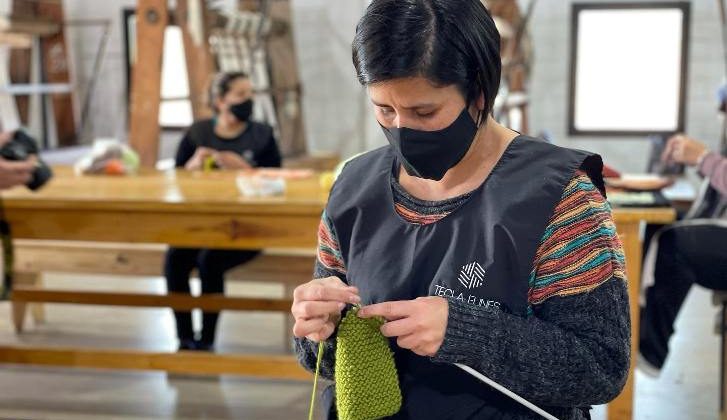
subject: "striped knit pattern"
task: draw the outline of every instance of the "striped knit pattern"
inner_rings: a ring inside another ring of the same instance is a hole
[[[420,225],[425,225],[437,222],[452,212],[445,212],[434,214],[426,214],[420,213],[414,210],[409,209],[400,203],[396,203],[395,206],[397,213],[405,220],[410,223]]]
[[[529,294],[530,305],[536,305],[553,296],[568,296],[590,291],[613,277],[625,279],[623,250],[611,216],[611,207],[586,174],[578,172],[565,189],[560,202],[556,207],[536,254],[534,268],[531,274]]]
[[[447,216],[467,201],[472,193],[467,193],[450,199],[439,201],[428,201],[417,198],[408,193],[399,183],[395,175],[391,174],[390,181],[397,213],[405,220],[410,223],[420,225],[424,225],[437,222]]]
[[[334,232],[332,224],[325,211],[319,224],[318,235],[318,244],[317,257],[319,262],[328,269],[346,275],[346,270],[341,253],[339,244]]]
[[[569,296],[591,291],[613,277],[625,279],[623,250],[612,219],[610,206],[585,173],[578,171],[565,189],[561,198],[545,231],[537,252],[529,281],[530,285],[528,299],[530,305],[537,305],[554,296]],[[411,223],[423,225],[437,222],[448,215],[466,201],[471,193],[443,202],[425,202],[408,195],[393,178],[395,207],[400,216]],[[324,213],[319,229],[319,241],[318,258],[321,264],[344,275],[347,271],[330,221]]]

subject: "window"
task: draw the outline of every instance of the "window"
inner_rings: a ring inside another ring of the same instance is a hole
[[[684,124],[690,3],[684,2],[665,3],[600,3],[574,4],[572,12],[571,67],[569,129],[570,135],[613,136],[624,136],[654,134],[667,134],[684,130]]]

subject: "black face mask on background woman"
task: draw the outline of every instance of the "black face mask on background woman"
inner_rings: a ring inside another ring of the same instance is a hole
[[[241,122],[248,122],[252,114],[254,104],[252,99],[245,100],[247,101],[234,104],[229,107],[230,112],[234,115],[237,120]]]
[[[407,128],[388,128],[381,126],[388,141],[392,145],[408,174],[412,176],[439,181],[443,178],[446,172],[461,161],[471,146],[478,131],[478,127],[466,108],[450,126],[436,131],[424,131]]]

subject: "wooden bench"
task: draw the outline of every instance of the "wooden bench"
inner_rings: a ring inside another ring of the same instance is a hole
[[[117,292],[64,291],[44,289],[43,272],[57,272],[83,274],[102,274],[157,277],[161,275],[166,245],[152,244],[95,243],[61,241],[15,240],[15,285],[12,297],[12,312],[14,325],[17,332],[22,332],[28,308],[36,322],[44,322],[46,318],[42,303],[90,304],[143,307],[168,307],[178,309],[203,308],[209,310],[242,310],[275,311],[287,313],[284,335],[287,343],[291,338],[293,318],[289,315],[292,293],[296,286],[311,279],[315,256],[314,250],[281,249],[264,251],[259,257],[226,273],[226,280],[233,281],[268,282],[278,283],[284,286],[284,298],[251,298],[208,295],[200,297],[178,294],[165,295]]]

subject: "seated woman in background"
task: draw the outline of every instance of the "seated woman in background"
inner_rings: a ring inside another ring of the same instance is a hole
[[[641,371],[651,376],[658,376],[667,359],[669,351],[669,340],[674,332],[675,322],[690,289],[694,283],[709,289],[723,291],[727,290],[727,237],[727,212],[719,219],[691,220],[687,223],[669,226],[661,230],[650,247],[656,246],[654,264],[645,266],[644,281],[654,283],[645,291],[645,306],[641,308],[640,338],[638,366]],[[708,149],[703,143],[680,133],[670,138],[662,157],[663,162],[677,163],[695,167],[701,176],[709,179],[710,185],[722,195],[721,200],[727,199],[727,158]]]
[[[195,122],[181,141],[176,156],[176,166],[188,170],[200,170],[206,167],[227,170],[237,170],[258,167],[281,167],[281,158],[272,128],[267,124],[249,121],[253,107],[253,89],[251,81],[243,72],[220,73],[213,81],[210,87],[210,103],[215,113],[214,118]],[[192,269],[196,267],[199,273],[202,294],[215,294],[224,293],[224,276],[225,272],[254,258],[259,251],[179,248],[171,248],[167,252],[164,269],[168,291],[190,293],[189,278]],[[180,350],[213,350],[218,312],[203,312],[202,331],[195,335],[192,326],[192,317],[190,311],[175,311],[176,326]]]

